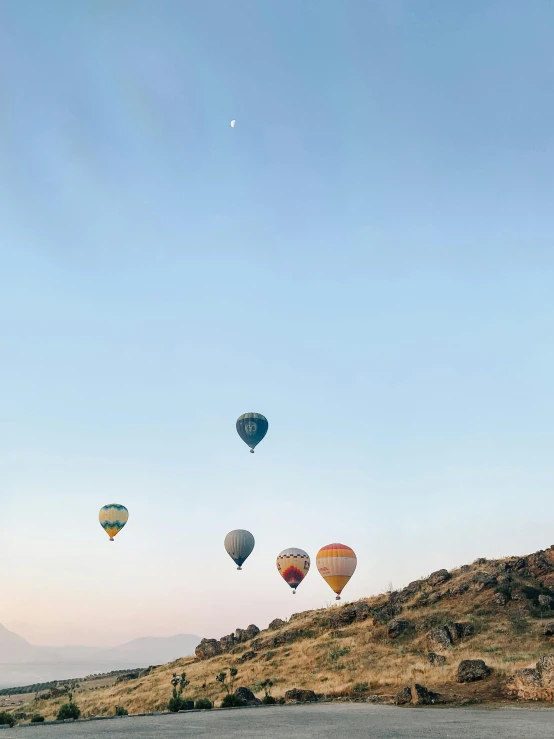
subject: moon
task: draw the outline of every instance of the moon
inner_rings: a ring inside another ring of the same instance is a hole
[[[231,119],[230,125],[232,129],[233,127],[234,129],[235,125],[236,122],[234,118],[232,121]]]

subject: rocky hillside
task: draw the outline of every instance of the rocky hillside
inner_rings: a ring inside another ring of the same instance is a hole
[[[261,683],[270,678],[274,697],[280,698],[293,689],[315,692],[311,697],[399,702],[475,702],[526,699],[551,700],[554,694],[554,547],[531,555],[489,561],[482,559],[450,572],[442,569],[399,590],[340,606],[294,614],[287,622],[276,618],[264,632],[253,625],[217,640],[202,639],[195,655],[154,669],[147,675],[136,677],[104,689],[77,693],[74,697],[85,715],[113,714],[116,705],[124,706],[130,713],[164,710],[171,694],[171,675],[186,671],[190,684],[185,695],[194,700],[205,696],[218,703],[226,692],[215,676],[235,666],[239,671],[233,687],[247,687],[262,696]],[[59,696],[32,707],[51,718],[64,698]]]

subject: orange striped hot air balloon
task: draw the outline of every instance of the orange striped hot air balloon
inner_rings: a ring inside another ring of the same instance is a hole
[[[338,543],[332,543],[320,549],[316,556],[316,565],[321,575],[336,594],[336,600],[340,600],[340,595],[345,586],[356,569],[357,559],[353,550],[348,546]]]
[[[279,573],[292,589],[294,595],[298,586],[303,580],[310,568],[310,559],[308,554],[303,550],[296,548],[290,548],[282,551],[277,557],[276,563]]]

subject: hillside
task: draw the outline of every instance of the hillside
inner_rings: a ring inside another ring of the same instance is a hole
[[[554,624],[547,628],[548,621],[554,621],[554,547],[528,556],[489,561],[482,559],[450,572],[440,570],[400,590],[342,605],[293,615],[287,622],[276,619],[267,630],[260,632],[254,626],[218,640],[202,640],[196,655],[154,669],[150,674],[106,688],[90,691],[78,691],[75,698],[85,715],[113,714],[116,705],[123,705],[131,713],[164,710],[171,692],[171,674],[185,671],[191,683],[186,696],[191,698],[208,697],[219,702],[224,693],[214,676],[234,665],[239,670],[235,685],[259,689],[259,682],[268,678],[274,681],[273,695],[278,698],[291,688],[308,689],[328,698],[343,697],[391,701],[403,687],[416,682],[441,694],[443,701],[468,702],[513,700],[518,693],[508,681],[518,669],[531,667],[543,656],[553,656]],[[482,680],[468,683],[457,682],[457,671],[460,660],[484,660],[491,673]],[[52,718],[64,697],[38,702],[35,709]],[[528,680],[528,671],[517,674],[519,682]]]

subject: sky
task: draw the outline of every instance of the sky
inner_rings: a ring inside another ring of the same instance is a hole
[[[467,0],[460,4],[436,0],[117,0],[2,0],[0,18],[0,623],[38,644],[117,644],[139,636],[189,633],[218,638],[234,629],[334,603],[334,595],[315,569],[318,548],[337,540],[354,548],[359,564],[342,597],[347,601],[404,585],[437,569],[493,557],[531,552],[554,544],[553,470],[554,283],[553,227],[554,175],[554,6],[547,0]],[[305,548],[313,567],[294,598],[275,568],[276,554],[288,546]],[[238,415],[258,411],[269,419],[268,435],[252,456],[234,429]],[[226,532],[237,527],[252,531],[257,545],[240,573],[222,548]],[[99,507],[112,501],[128,506],[130,521],[112,545],[98,523]]]

